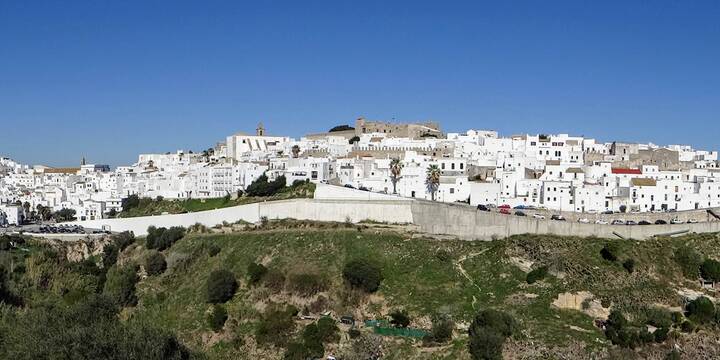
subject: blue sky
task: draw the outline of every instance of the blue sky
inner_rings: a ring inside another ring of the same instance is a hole
[[[720,1],[469,1],[193,1],[0,1],[0,154],[31,164],[74,165],[85,155],[90,161],[118,165],[134,162],[138,153],[207,148],[235,131],[251,131],[262,120],[270,133],[294,136],[325,130],[337,124],[351,123],[355,118],[440,121],[447,132],[471,128],[494,129],[506,135],[518,133],[568,133],[601,139],[660,143],[686,143],[701,148],[718,149],[720,129]]]

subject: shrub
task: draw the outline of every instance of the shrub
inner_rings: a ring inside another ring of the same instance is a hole
[[[288,345],[283,358],[285,360],[306,360],[311,358],[310,352],[307,348],[304,343],[300,342],[293,342]]]
[[[702,262],[702,256],[693,249],[687,246],[680,246],[675,252],[674,256],[674,260],[680,267],[684,276],[688,278],[693,280],[697,278],[699,274],[699,269]]]
[[[517,329],[517,325],[514,319],[508,314],[495,310],[484,310],[476,315],[468,330],[469,338],[469,351],[473,359],[502,359],[502,348],[506,338],[513,335]]]
[[[615,242],[611,242],[606,244],[600,252],[601,255],[605,260],[613,262],[617,261],[617,260],[619,256],[619,249],[616,243]]]
[[[285,286],[286,279],[284,274],[278,270],[274,269],[269,269],[265,275],[262,280],[263,285],[274,292],[279,292],[283,290]]]
[[[309,354],[311,359],[322,358],[324,354],[324,349],[323,342],[321,338],[316,324],[313,323],[306,326],[302,334],[303,343]]]
[[[665,358],[665,360],[681,360],[682,356],[681,358],[680,352],[676,349],[674,349],[668,353]]]
[[[286,341],[289,334],[293,331],[295,326],[293,318],[297,313],[297,309],[290,306],[283,308],[276,305],[270,305],[263,315],[256,329],[256,339],[259,344],[273,344],[279,346],[283,345]]]
[[[431,331],[424,340],[427,342],[443,343],[448,341],[452,339],[453,332],[455,326],[453,321],[447,316],[437,316],[433,318]]]
[[[107,274],[103,292],[116,302],[119,306],[134,306],[137,302],[137,298],[135,292],[138,279],[137,274],[137,269],[135,265],[127,265],[121,268],[114,266],[110,268]]]
[[[715,307],[712,301],[706,297],[702,296],[694,300],[689,302],[686,307],[686,316],[694,322],[701,324],[705,324],[709,323],[714,320],[715,312]]]
[[[216,270],[211,273],[207,281],[207,299],[209,303],[224,303],[231,299],[234,295],[237,289],[238,285],[233,274],[229,271],[225,270]]]
[[[680,325],[681,331],[682,331],[686,333],[691,333],[695,331],[696,327],[694,323],[690,321],[685,321]]]
[[[628,273],[632,274],[634,271],[635,266],[635,262],[634,259],[627,259],[624,263],[623,261],[623,266],[626,270]]]
[[[668,337],[669,332],[669,328],[659,328],[653,333],[654,337],[654,341],[657,343],[662,343],[666,341]]]
[[[473,360],[502,360],[502,350],[506,337],[488,328],[481,328],[474,330],[471,329],[472,333],[470,334],[469,345],[468,345],[471,356]]]
[[[350,328],[348,332],[348,337],[349,335],[350,339],[355,339],[361,336],[361,332],[356,328]]]
[[[221,305],[214,305],[212,311],[208,316],[208,325],[213,331],[218,332],[223,328],[228,316],[226,309]]]
[[[248,280],[251,285],[257,284],[263,277],[268,271],[268,270],[264,265],[260,264],[252,263],[248,264],[247,270],[248,276]]]
[[[526,277],[526,281],[528,284],[532,284],[536,282],[545,278],[548,272],[548,267],[546,266],[541,266],[529,272]]]
[[[369,293],[377,291],[383,279],[381,271],[378,267],[364,260],[353,260],[345,265],[343,272],[343,277],[352,287],[359,288]]]
[[[146,237],[146,248],[151,249],[156,249],[160,251],[170,248],[174,243],[184,237],[185,233],[185,228],[181,227],[172,227],[168,229],[163,227],[159,228],[153,226],[149,226],[147,231],[148,233]]]
[[[146,262],[145,266],[147,274],[153,276],[162,274],[167,268],[167,264],[165,258],[160,252],[155,252],[146,258]]]
[[[221,252],[221,248],[218,245],[212,244],[208,246],[208,255],[211,257],[213,257],[217,255]]]
[[[673,324],[673,318],[671,313],[667,310],[662,308],[654,307],[648,307],[643,310],[640,316],[642,319],[644,324],[651,325],[657,328],[670,328]]]
[[[720,262],[712,259],[706,259],[702,264],[700,268],[700,273],[703,279],[711,281],[716,282],[720,281]]]
[[[339,341],[340,337],[338,333],[339,329],[337,325],[335,320],[330,317],[324,316],[319,319],[317,323],[318,334],[320,339],[324,343],[335,343]]]
[[[400,328],[406,328],[409,326],[410,322],[410,318],[405,310],[394,310],[390,315],[391,319],[390,324],[391,324],[395,327]]]
[[[318,274],[303,273],[305,274],[294,274],[290,276],[289,287],[292,292],[300,296],[311,296],[326,289],[326,282]]]
[[[285,188],[286,184],[286,179],[283,175],[279,177],[275,180],[269,183],[267,175],[264,174],[250,184],[247,188],[245,192],[247,196],[258,196],[262,197],[275,195],[277,193],[281,190]]]

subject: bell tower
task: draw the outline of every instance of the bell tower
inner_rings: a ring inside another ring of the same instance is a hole
[[[257,127],[256,131],[256,135],[259,136],[265,136],[265,130],[264,126],[262,122],[260,122]]]

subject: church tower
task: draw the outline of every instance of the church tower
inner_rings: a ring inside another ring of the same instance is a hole
[[[257,127],[256,131],[256,135],[259,136],[265,136],[265,130],[264,126],[262,122],[260,122]]]

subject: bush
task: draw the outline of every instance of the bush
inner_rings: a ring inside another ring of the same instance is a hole
[[[306,297],[311,296],[319,292],[323,291],[327,288],[326,283],[318,274],[303,273],[305,274],[294,274],[290,276],[289,285],[290,291],[300,296]]]
[[[221,252],[221,248],[218,245],[212,244],[208,246],[208,255],[211,257],[213,257],[217,255]]]
[[[339,329],[337,325],[335,320],[330,317],[324,316],[319,319],[317,323],[318,334],[320,339],[324,343],[335,343],[339,341],[340,337],[338,333]]]
[[[619,250],[618,246],[615,242],[611,242],[606,244],[600,252],[601,255],[605,260],[613,262],[617,261],[617,260],[619,256]]]
[[[167,263],[164,256],[160,252],[155,252],[146,258],[146,262],[145,267],[147,274],[151,276],[158,275],[162,274],[167,268]]]
[[[264,265],[260,264],[252,263],[252,262],[247,266],[248,282],[252,285],[259,283],[262,279],[264,275],[269,271]]]
[[[406,328],[409,326],[410,322],[410,318],[405,310],[394,310],[390,315],[391,319],[390,324],[391,324],[395,327],[400,328]]]
[[[716,282],[720,281],[720,262],[712,259],[706,259],[702,264],[700,268],[700,273],[703,279],[710,281]]]
[[[304,343],[300,342],[293,342],[288,345],[283,358],[285,360],[306,360],[312,358],[310,352],[307,348]]]
[[[686,307],[686,316],[691,320],[699,324],[706,324],[711,322],[714,320],[715,312],[715,307],[712,301],[706,297],[702,296],[694,300],[689,302]]]
[[[644,309],[639,317],[642,319],[642,323],[653,326],[657,328],[668,328],[672,327],[673,323],[673,317],[671,313],[667,310],[662,308],[654,307],[649,307]]]
[[[675,252],[674,256],[674,260],[680,267],[684,276],[688,278],[693,280],[697,279],[699,273],[699,269],[702,262],[702,256],[693,249],[689,247],[685,246],[680,246]]]
[[[362,289],[366,292],[371,293],[377,291],[383,279],[381,271],[378,267],[364,260],[353,260],[345,265],[343,272],[343,277],[351,286]]]
[[[654,337],[654,341],[657,343],[661,343],[665,342],[668,338],[669,330],[668,328],[659,328],[653,333]]]
[[[284,274],[278,270],[274,269],[269,269],[265,275],[262,280],[264,286],[269,289],[276,293],[284,290],[285,284],[286,279]]]
[[[279,346],[284,345],[289,335],[293,331],[295,326],[293,318],[297,313],[297,309],[290,306],[283,308],[276,305],[270,305],[263,315],[256,329],[256,341],[260,344],[273,344]]]
[[[304,345],[307,351],[312,359],[322,358],[324,354],[324,349],[323,342],[321,338],[316,324],[312,323],[312,324],[307,325],[303,331],[302,337]]]
[[[237,289],[238,285],[233,274],[229,271],[225,270],[216,270],[211,273],[207,281],[207,299],[209,303],[214,303],[214,304],[227,302],[229,300],[233,297]]]
[[[548,272],[548,267],[546,266],[542,266],[540,267],[535,269],[529,272],[526,277],[526,281],[528,284],[532,284],[536,282],[545,278]]]
[[[627,259],[624,263],[623,261],[623,266],[626,270],[628,273],[632,274],[634,271],[635,266],[635,262],[634,259]]]
[[[208,317],[208,322],[209,326],[213,331],[218,332],[223,328],[225,323],[228,318],[227,310],[221,305],[214,305],[212,311]]]
[[[438,316],[433,319],[432,324],[432,328],[430,334],[428,334],[424,340],[427,342],[444,343],[452,339],[452,337],[455,325],[453,321],[447,316]]]
[[[506,338],[513,335],[517,329],[517,325],[514,319],[508,314],[495,310],[484,310],[476,315],[468,330],[469,338],[469,351],[473,359],[498,359],[502,359],[502,348]]]
[[[135,292],[138,279],[137,274],[137,269],[135,265],[127,265],[121,268],[114,266],[110,268],[107,274],[103,292],[116,302],[120,306],[133,306],[137,304],[137,298]]]

